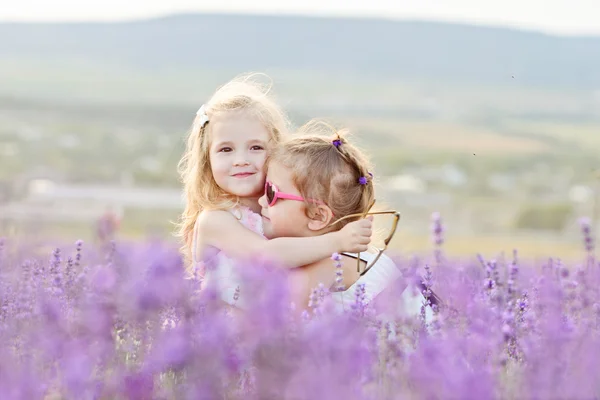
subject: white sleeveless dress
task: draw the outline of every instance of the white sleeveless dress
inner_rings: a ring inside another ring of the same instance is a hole
[[[213,256],[203,260],[198,259],[196,252],[197,234],[197,230],[195,227],[192,248],[192,259],[195,266],[203,275],[202,286],[215,288],[223,301],[231,306],[240,307],[244,305],[243,293],[240,289],[242,283],[237,268],[237,264],[235,260],[225,254],[223,251],[217,250]],[[245,206],[238,206],[228,210],[243,226],[263,237],[264,235],[261,216]]]

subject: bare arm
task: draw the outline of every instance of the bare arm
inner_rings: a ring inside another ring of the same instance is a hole
[[[313,237],[290,237],[267,240],[259,235],[243,226],[233,215],[225,211],[203,211],[197,221],[199,233],[203,238],[204,244],[218,248],[234,258],[239,258],[267,254],[289,268],[309,264],[328,257],[334,252],[349,251],[365,251],[370,240],[371,232],[370,221],[339,231]]]

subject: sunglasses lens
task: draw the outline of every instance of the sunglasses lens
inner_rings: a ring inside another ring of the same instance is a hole
[[[272,205],[274,201],[275,197],[275,192],[273,187],[271,183],[269,182],[267,182],[265,188],[265,194],[269,205]]]

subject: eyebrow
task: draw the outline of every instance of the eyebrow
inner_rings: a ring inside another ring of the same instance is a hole
[[[255,140],[251,140],[246,143],[251,144],[258,144],[256,143],[265,145],[269,142],[259,139],[253,139]]]
[[[231,146],[234,144],[230,141],[221,141],[223,142],[218,142],[213,145],[215,147]]]

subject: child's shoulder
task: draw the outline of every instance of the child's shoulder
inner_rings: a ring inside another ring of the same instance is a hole
[[[227,210],[202,210],[198,215],[196,222],[196,226],[201,230],[209,230],[215,227],[223,226],[221,225],[225,224],[229,224],[237,221],[233,214]]]
[[[262,233],[262,220],[261,215],[244,206],[237,206],[230,209],[222,210],[204,210],[199,213],[196,223],[200,229],[204,231],[213,229],[214,228],[222,228],[233,223],[240,223],[246,227],[258,233]]]

